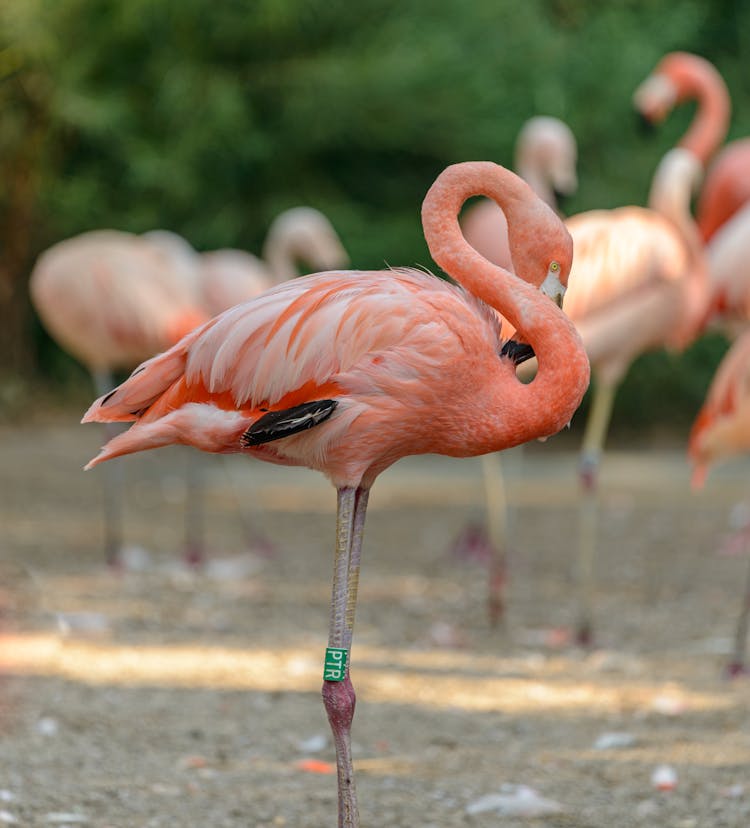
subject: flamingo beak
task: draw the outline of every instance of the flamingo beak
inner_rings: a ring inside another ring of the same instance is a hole
[[[562,308],[565,292],[565,288],[560,281],[557,273],[549,271],[545,279],[540,287],[541,292],[548,297],[553,300],[558,307]]]
[[[677,90],[670,79],[660,74],[653,74],[646,79],[636,90],[633,96],[633,104],[637,112],[652,125],[659,123],[664,120],[677,101]]]

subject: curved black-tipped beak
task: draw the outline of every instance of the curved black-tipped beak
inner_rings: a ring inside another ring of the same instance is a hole
[[[649,118],[640,111],[636,111],[635,115],[636,119],[636,127],[639,134],[650,137],[657,133],[656,124]]]
[[[533,358],[535,354],[532,347],[526,343],[521,343],[511,339],[505,342],[501,350],[500,355],[511,360],[516,366],[528,360]]]

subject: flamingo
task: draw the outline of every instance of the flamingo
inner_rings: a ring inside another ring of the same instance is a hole
[[[690,126],[679,145],[689,149],[708,167],[697,205],[696,220],[703,240],[708,243],[718,230],[750,200],[750,138],[735,140],[724,147],[708,166],[709,162],[727,134],[731,105],[728,91],[721,75],[709,61],[699,56],[684,52],[673,52],[664,56],[652,73],[639,88],[634,97],[635,107],[648,122],[657,123],[663,121],[677,104],[694,99],[698,102],[696,113]]]
[[[263,248],[263,261],[243,250],[223,249],[201,254],[201,287],[206,308],[210,315],[216,315],[233,306],[249,300],[275,285],[299,275],[297,263],[302,261],[316,269],[332,270],[348,264],[348,256],[333,226],[324,214],[311,207],[300,206],[289,209],[279,214],[270,225]]]
[[[597,495],[598,472],[616,390],[634,359],[643,352],[663,347],[682,349],[701,331],[707,297],[706,262],[698,232],[690,214],[691,195],[701,177],[701,160],[686,148],[675,148],[664,156],[653,178],[648,209],[633,206],[582,213],[567,220],[566,225],[574,240],[575,256],[565,310],[580,332],[590,360],[595,381],[592,401],[579,459],[580,488],[578,568],[579,604],[576,637],[580,645],[590,645],[593,638],[593,589],[598,512]]]
[[[721,362],[712,381],[705,401],[694,423],[690,436],[688,452],[694,467],[693,478],[693,488],[701,488],[704,484],[708,467],[712,464],[736,454],[750,452],[750,331],[745,331],[734,343]],[[733,654],[727,669],[729,675],[735,676],[746,672],[745,659],[750,603],[750,570],[746,580],[741,610],[735,633]]]
[[[528,120],[518,133],[515,150],[515,170],[550,207],[557,210],[559,200],[573,194],[577,188],[577,144],[571,129],[560,119],[538,115]],[[456,544],[457,551],[477,548],[481,555],[486,552],[490,570],[488,602],[490,623],[493,627],[504,617],[505,605],[504,592],[507,582],[507,551],[510,516],[501,461],[498,456],[488,454],[481,457],[488,532],[479,527],[467,527],[461,534]],[[464,211],[461,220],[463,234],[471,246],[490,261],[508,270],[513,270],[508,241],[507,223],[503,213],[493,200],[482,199]]]
[[[732,141],[721,150],[708,167],[696,210],[696,221],[707,250],[709,264],[710,292],[705,323],[722,327],[732,337],[745,327],[750,317],[750,138]],[[730,109],[729,93],[721,76],[712,64],[699,56],[678,52],[668,54],[636,92],[634,104],[644,117],[653,122],[662,122],[676,104],[695,97],[699,101],[696,114],[680,145],[691,149],[706,167],[727,133]]]
[[[146,362],[120,387],[93,402],[83,422],[135,421],[132,427],[109,442],[86,468],[120,455],[179,442],[212,452],[238,452],[281,465],[302,465],[324,472],[336,488],[338,501],[332,603],[322,693],[336,748],[340,827],[356,828],[359,824],[350,742],[355,696],[349,669],[363,528],[369,491],[378,474],[404,456],[427,452],[466,457],[492,452],[556,432],[569,422],[588,385],[589,365],[577,332],[550,297],[560,304],[572,259],[571,239],[558,217],[514,173],[485,161],[448,166],[429,189],[422,208],[423,232],[434,260],[460,283],[458,287],[420,271],[328,272],[289,281],[211,320],[165,353]],[[456,218],[464,201],[473,194],[492,197],[505,212],[517,276],[483,259],[464,240]],[[540,368],[534,381],[526,386],[516,379],[512,345],[502,339],[494,309],[504,314],[536,352]]]
[[[171,346],[206,317],[186,290],[179,275],[174,273],[160,254],[146,242],[131,234],[112,230],[99,230],[85,233],[56,244],[40,255],[32,271],[29,286],[32,302],[44,326],[55,341],[88,368],[98,392],[103,393],[113,387],[112,372],[117,369],[128,368]],[[121,564],[122,528],[118,479],[115,469],[105,477],[104,492],[106,557],[109,564],[115,566]]]

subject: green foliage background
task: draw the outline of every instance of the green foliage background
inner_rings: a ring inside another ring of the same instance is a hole
[[[358,268],[380,267],[384,264],[431,264],[419,227],[419,204],[434,175],[449,162],[479,158],[511,163],[514,138],[523,120],[537,113],[560,116],[578,136],[580,188],[568,211],[643,202],[658,158],[675,142],[693,114],[689,106],[679,109],[655,138],[647,140],[636,133],[630,99],[634,89],[667,50],[684,49],[708,56],[725,76],[734,100],[731,138],[750,134],[750,79],[744,56],[750,55],[750,3],[739,0],[620,0],[610,3],[587,0],[359,0],[1,0],[0,5],[0,345],[5,379],[24,375],[54,382],[60,374],[84,383],[40,332],[27,305],[25,282],[36,253],[57,240],[96,227],[109,226],[141,232],[158,226],[176,230],[200,249],[231,245],[257,251],[271,218],[284,207],[308,202],[328,213]],[[634,368],[618,403],[615,425],[639,430],[654,423],[685,425],[694,414],[725,344],[713,336],[681,357],[659,354],[642,359]]]

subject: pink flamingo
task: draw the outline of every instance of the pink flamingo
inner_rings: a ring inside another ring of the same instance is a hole
[[[558,118],[538,116],[528,120],[519,131],[515,149],[515,170],[550,207],[557,210],[559,200],[574,193],[577,188],[577,147],[575,138],[569,127]],[[511,519],[500,456],[488,454],[481,458],[482,466],[487,530],[480,526],[468,526],[462,531],[456,544],[457,554],[476,554],[489,560],[489,581],[488,604],[490,622],[494,627],[505,615],[505,590],[507,586],[508,546]],[[464,211],[461,220],[462,231],[469,244],[488,260],[508,270],[513,270],[509,247],[506,219],[502,211],[493,200],[481,199]],[[502,320],[508,333],[507,321]]]
[[[182,283],[180,277],[172,272],[161,255],[146,242],[131,234],[110,230],[87,232],[56,244],[40,255],[31,274],[29,286],[32,302],[47,331],[58,344],[87,367],[100,394],[113,387],[112,371],[128,368],[169,347],[206,318]],[[121,562],[122,528],[118,478],[114,472],[105,478],[104,493],[105,521],[105,545],[108,564],[117,565]]]
[[[697,100],[697,110],[690,127],[678,144],[694,152],[705,168],[726,135],[731,109],[729,94],[721,75],[710,62],[699,56],[683,52],[674,52],[666,55],[636,93],[635,106],[649,122],[658,123],[664,120],[675,106],[686,101]],[[724,147],[709,166],[697,205],[696,220],[704,241],[709,242],[721,227],[750,200],[750,137],[734,141]]]
[[[750,331],[746,331],[734,343],[720,364],[709,389],[705,402],[696,419],[691,432],[688,453],[694,466],[693,484],[696,489],[703,486],[709,465],[734,455],[750,451]],[[733,654],[727,669],[730,675],[734,676],[746,672],[745,658],[750,606],[750,574],[749,570],[745,586],[741,611],[735,632]]]
[[[418,271],[330,272],[289,281],[215,318],[167,352],[146,362],[120,387],[94,402],[83,421],[136,421],[128,431],[111,440],[89,466],[123,454],[180,442],[211,452],[241,452],[272,463],[307,466],[325,473],[338,491],[338,507],[333,589],[323,695],[336,746],[339,793],[339,826],[359,826],[350,743],[355,698],[349,670],[363,525],[369,490],[378,474],[403,456],[430,452],[453,456],[481,455],[554,433],[568,423],[588,384],[588,361],[575,329],[548,297],[561,301],[572,257],[571,240],[557,216],[516,176],[493,163],[477,162],[450,166],[438,177],[425,198],[422,213],[424,233],[433,257],[463,288]],[[463,202],[473,194],[494,198],[506,214],[517,276],[486,261],[465,242],[456,219]],[[540,371],[530,385],[520,383],[493,309],[502,312],[535,350]]]
[[[732,337],[748,323],[750,309],[750,138],[733,141],[724,147],[709,166],[697,205],[696,220],[702,236],[707,243],[710,283],[710,294],[705,322],[723,326]],[[666,55],[636,93],[635,104],[643,116],[654,122],[663,121],[676,104],[695,98],[698,102],[697,113],[679,145],[691,149],[705,167],[725,137],[728,126],[730,107],[729,93],[719,73],[707,60],[692,54],[676,52]]]
[[[579,644],[591,644],[593,632],[593,590],[598,513],[597,494],[598,471],[616,390],[635,357],[647,351],[662,347],[682,349],[701,331],[707,297],[706,266],[700,239],[690,213],[691,194],[701,176],[701,162],[689,149],[677,148],[666,154],[655,174],[649,199],[650,209],[631,207],[582,213],[565,222],[574,240],[575,255],[565,309],[582,336],[595,378],[594,391],[580,455],[579,474],[581,488],[578,561],[579,609],[576,634]]]
[[[263,261],[242,250],[224,249],[201,254],[201,284],[205,305],[211,316],[220,313],[235,305],[249,300],[279,283],[299,276],[298,263],[303,261],[314,270],[339,268],[348,265],[348,257],[336,232],[325,215],[312,207],[294,207],[279,214],[270,225],[263,248]]]

